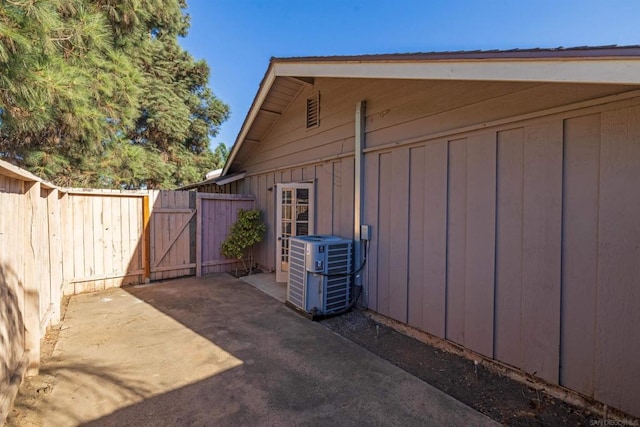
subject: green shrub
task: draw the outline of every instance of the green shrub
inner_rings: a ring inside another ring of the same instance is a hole
[[[261,211],[257,209],[249,210],[239,209],[237,221],[233,225],[226,239],[222,242],[221,247],[222,253],[227,257],[239,259],[242,263],[247,273],[250,270],[245,262],[248,250],[252,249],[255,244],[261,241],[266,230],[266,227],[261,218]],[[253,259],[250,265],[253,268]]]

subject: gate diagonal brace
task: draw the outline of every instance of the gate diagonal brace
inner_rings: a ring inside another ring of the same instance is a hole
[[[182,234],[184,230],[189,224],[194,216],[197,210],[191,210],[191,214],[190,214],[185,222],[180,226],[178,230],[179,230],[166,247],[163,251],[162,255],[155,261],[153,266],[156,267],[161,263],[166,256],[177,240]]]

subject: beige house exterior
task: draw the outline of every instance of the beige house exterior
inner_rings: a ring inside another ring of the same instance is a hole
[[[559,385],[636,416],[640,416],[640,70],[640,47],[590,48],[272,59],[223,171],[219,191],[255,195],[257,207],[264,211],[269,233],[257,252],[257,263],[286,280],[287,238],[297,230],[360,239],[361,225],[369,225],[371,233],[367,264],[359,280],[363,286],[361,304],[376,312],[509,365],[552,384]],[[307,213],[308,220],[297,220],[298,213]]]

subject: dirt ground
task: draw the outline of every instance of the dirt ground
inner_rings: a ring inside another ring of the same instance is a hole
[[[415,376],[480,412],[505,425],[512,426],[570,426],[601,425],[603,417],[568,404],[493,371],[482,365],[476,365],[464,357],[441,350],[399,332],[374,320],[355,308],[348,314],[321,321],[325,326]]]
[[[33,377],[26,377],[20,387],[20,390],[13,407],[4,425],[6,427],[21,427],[31,425],[26,421],[25,412],[25,408],[32,406],[42,399],[45,395],[50,394],[56,381],[54,375],[43,374],[41,371],[40,375]],[[52,356],[60,333],[61,323],[48,330],[41,343],[41,360],[49,360]],[[69,302],[69,296],[63,298],[61,308],[63,319]]]

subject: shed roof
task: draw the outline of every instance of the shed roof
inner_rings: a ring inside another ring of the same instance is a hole
[[[248,144],[257,145],[305,85],[313,83],[315,78],[364,78],[498,81],[558,82],[571,83],[640,84],[640,45],[628,46],[611,46],[559,48],[545,49],[541,48],[527,49],[383,54],[375,55],[291,57],[287,58],[272,58],[230,153],[222,172],[223,177],[230,172],[236,172],[232,167],[242,146]]]
[[[220,186],[234,182],[239,180],[245,177],[246,172],[242,171],[242,172],[235,173],[224,176],[220,176],[218,175],[204,180],[200,182],[189,184],[176,188],[179,190],[189,190],[196,189],[203,186],[211,184],[215,184]]]

